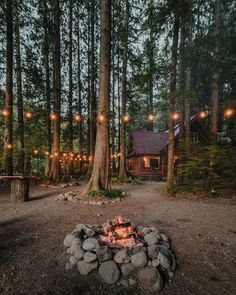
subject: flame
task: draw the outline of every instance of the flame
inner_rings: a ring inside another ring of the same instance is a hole
[[[122,216],[117,217],[111,221],[103,225],[103,233],[100,237],[101,242],[111,244],[118,245],[118,246],[130,248],[137,244],[138,240],[137,239],[137,235],[135,227],[132,226],[129,221],[124,219]]]

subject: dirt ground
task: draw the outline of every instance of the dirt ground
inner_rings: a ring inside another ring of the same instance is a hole
[[[65,235],[73,230],[77,223],[100,224],[121,214],[137,224],[155,226],[170,237],[172,247],[177,257],[178,268],[172,281],[166,284],[164,289],[160,294],[172,295],[203,294],[236,294],[236,270],[235,253],[236,245],[235,198],[229,198],[206,199],[200,198],[191,199],[182,197],[168,198],[164,195],[165,184],[154,182],[137,185],[126,185],[122,189],[131,194],[124,202],[104,205],[105,206],[83,205],[78,203],[61,201],[54,201],[59,193],[72,190],[72,188],[61,189],[39,186],[31,188],[31,202],[19,204],[10,204],[9,199],[9,190],[3,189],[0,193],[0,294],[51,295],[60,295],[64,294],[75,295],[94,294],[105,295],[143,295],[148,293],[138,287],[128,289],[117,286],[108,286],[98,281],[95,274],[85,277],[79,276],[75,270],[65,271],[65,256],[62,243]],[[74,189],[83,191],[84,183]]]

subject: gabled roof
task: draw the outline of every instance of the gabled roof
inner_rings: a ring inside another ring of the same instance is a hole
[[[129,156],[133,156],[154,155],[158,155],[163,148],[164,148],[168,138],[168,133],[163,132],[143,131],[133,131],[131,134],[133,146],[132,152]]]

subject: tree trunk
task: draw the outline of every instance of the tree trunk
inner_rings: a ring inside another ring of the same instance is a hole
[[[12,202],[16,203],[29,201],[29,179],[14,179],[12,180],[11,181],[11,202]]]
[[[126,123],[124,119],[124,116],[126,113],[127,89],[127,72],[128,50],[128,33],[129,11],[129,4],[128,0],[126,0],[126,14],[125,18],[124,35],[123,57],[122,81],[121,105],[121,112],[122,120],[121,118],[120,137],[120,152],[119,173],[119,177],[123,177],[125,178],[127,177],[126,164],[126,138],[125,125]]]
[[[19,17],[20,10],[19,1],[17,3],[17,10],[15,22],[15,27],[16,49],[16,72],[17,96],[17,100],[18,130],[18,153],[16,170],[20,173],[24,173],[25,149],[24,151],[24,116],[23,107],[22,86],[22,76],[21,57],[20,38]]]
[[[215,18],[214,29],[215,43],[216,43],[213,55],[213,70],[211,86],[211,139],[212,143],[215,143],[217,139],[218,125],[218,119],[219,97],[219,46],[219,41],[217,40],[220,30],[220,20],[221,8],[221,4],[220,0],[215,0]]]
[[[69,85],[68,106],[68,113],[69,133],[69,150],[72,154],[73,150],[73,54],[73,34],[73,1],[71,0],[69,2],[69,66],[68,64],[69,72]],[[68,165],[68,170],[69,174],[73,173],[73,161],[69,156]]]
[[[178,54],[177,55],[178,50],[178,46],[179,26],[179,18],[177,15],[175,18],[173,30],[173,34],[172,53],[172,67],[171,76],[170,87],[169,102],[168,111],[169,115],[168,122],[168,157],[167,178],[167,190],[168,194],[173,195],[174,179],[174,128],[173,115],[175,108],[176,83],[176,70]]]
[[[12,8],[12,0],[8,0],[7,3],[6,15],[7,29],[7,37],[6,60],[6,90],[5,107],[8,113],[5,117],[5,122],[4,120],[5,125],[4,144],[5,166],[5,171],[7,175],[13,175],[13,153],[12,149],[13,145],[13,125],[12,121],[13,111],[13,31]]]
[[[81,56],[80,41],[80,25],[79,18],[80,20],[79,9],[79,4],[78,6],[78,18],[77,39],[77,51],[78,56],[77,58],[78,64],[77,68],[78,74],[78,110],[80,117],[81,115],[81,120],[79,123],[78,129],[79,133],[79,140],[78,151],[81,156],[83,146],[82,148],[83,135],[82,128],[83,124],[82,117],[82,92],[81,73],[81,59],[80,54]],[[79,173],[81,170],[81,161],[79,161],[79,166],[78,164]]]
[[[50,116],[51,110],[51,104],[50,83],[50,78],[49,57],[49,45],[48,40],[49,36],[48,21],[48,13],[47,2],[48,1],[44,0],[43,16],[44,22],[44,60],[45,80],[45,88],[46,106],[46,110],[47,118],[46,116],[47,130],[47,150],[49,153],[48,157],[47,155],[47,160],[45,170],[45,176],[48,177],[50,172],[51,166],[51,160],[50,156],[52,147],[51,124]]]
[[[89,183],[87,187],[86,192],[91,191],[89,190],[96,191],[102,189],[107,189],[109,186],[110,163],[109,158],[109,123],[110,101],[110,45],[111,7],[111,0],[101,0],[101,21],[100,34],[101,38],[100,43],[100,58],[99,81],[99,91],[98,110],[97,133],[95,151],[95,155],[93,169],[91,177]]]
[[[54,112],[56,115],[56,119],[53,123],[53,157],[51,167],[50,175],[50,179],[57,181],[59,180],[60,164],[60,120],[61,98],[61,77],[60,54],[60,13],[59,0],[54,0],[54,8],[53,12],[54,18],[54,36],[53,44],[54,48],[53,52],[54,74]]]
[[[96,114],[96,103],[95,82],[95,30],[94,32],[95,26],[95,4],[94,0],[91,0],[90,17],[90,33],[91,47],[89,50],[89,70],[90,74],[89,105],[89,130],[90,158],[89,165],[87,173],[90,176],[93,168],[94,158],[95,149],[96,133],[96,120],[95,122]]]

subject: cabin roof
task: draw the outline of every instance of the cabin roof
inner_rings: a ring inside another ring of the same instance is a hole
[[[163,132],[149,131],[134,131],[131,133],[132,143],[132,151],[128,156],[128,157],[137,156],[143,156],[145,155],[150,156],[159,155],[164,148],[166,148],[168,144],[168,130]],[[204,140],[207,141],[207,136],[206,132],[205,127],[202,122],[203,121],[199,119],[197,115],[195,115],[191,117],[191,127],[192,125],[197,123],[197,128],[201,135]],[[174,136],[176,140],[179,137],[180,129],[180,124],[177,124],[174,128]]]
[[[129,157],[133,156],[154,155],[158,155],[165,146],[166,143],[168,138],[168,133],[163,132],[145,131],[133,131],[131,134],[133,146],[132,148],[132,152],[133,153],[129,154]]]

